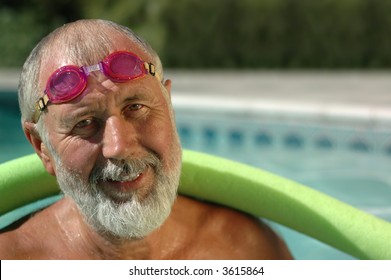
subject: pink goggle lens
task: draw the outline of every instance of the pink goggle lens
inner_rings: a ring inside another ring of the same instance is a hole
[[[131,53],[123,51],[119,51],[111,54],[102,61],[102,67],[106,76],[110,77],[111,80],[118,82],[123,82],[135,79],[143,76],[147,74],[147,71],[144,66],[144,62],[135,55]]]
[[[49,98],[52,103],[60,103],[68,101],[73,99],[79,95],[83,91],[86,86],[86,76],[82,69],[76,66],[64,66],[59,69],[49,78],[49,82],[45,91]]]

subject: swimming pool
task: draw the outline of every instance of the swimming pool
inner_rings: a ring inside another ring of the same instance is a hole
[[[231,104],[228,100],[216,102],[209,101],[198,105],[197,100],[179,95],[172,97],[176,111],[178,128],[183,146],[187,148],[215,154],[263,168],[310,186],[391,222],[391,176],[389,172],[391,165],[391,130],[388,121],[376,121],[350,114],[349,116],[319,116],[310,108],[293,112],[285,109],[285,114],[280,110],[248,110],[248,103],[240,107],[237,101]],[[33,152],[26,140],[20,127],[16,96],[13,91],[0,93],[0,162],[22,155]],[[351,257],[317,241],[281,226],[271,223],[274,228],[283,236],[297,259],[350,259]]]
[[[236,160],[268,170],[312,187],[391,222],[391,176],[389,172],[391,165],[391,154],[388,144],[390,134],[386,131],[369,131],[363,128],[339,127],[331,127],[327,125],[306,123],[298,120],[282,121],[261,119],[215,111],[209,114],[205,112],[201,115],[197,113],[191,114],[187,109],[178,114],[178,126],[184,147],[215,154]],[[298,259],[349,259],[350,257],[316,241],[281,226],[277,227]]]

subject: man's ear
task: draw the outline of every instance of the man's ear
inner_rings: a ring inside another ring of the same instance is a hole
[[[55,169],[54,160],[50,153],[48,149],[42,141],[41,138],[37,132],[35,128],[35,124],[30,122],[25,121],[23,125],[23,129],[26,136],[29,141],[33,147],[35,151],[41,160],[45,168],[49,174],[54,175],[55,175]]]
[[[171,99],[171,89],[172,83],[170,79],[166,79],[168,80],[165,80],[163,84],[167,92],[169,98]]]

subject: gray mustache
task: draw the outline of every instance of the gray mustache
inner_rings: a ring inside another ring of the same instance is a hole
[[[137,158],[125,160],[117,161],[119,160],[109,160],[102,166],[95,166],[92,171],[90,177],[90,183],[96,184],[100,181],[108,181],[112,180],[117,181],[122,181],[131,179],[135,177],[142,172],[148,167],[155,169],[161,166],[161,162],[159,158],[153,154],[149,154],[142,158]]]

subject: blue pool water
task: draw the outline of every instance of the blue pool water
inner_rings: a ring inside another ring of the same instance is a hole
[[[34,152],[32,148],[27,141],[22,130],[20,120],[20,114],[17,102],[17,96],[15,92],[11,91],[6,92],[2,91],[0,94],[0,163],[17,157],[23,155]]]
[[[216,108],[212,110],[192,109],[176,107],[178,129],[183,147],[214,154],[239,161],[271,171],[312,187],[391,222],[391,135],[390,131],[387,127],[366,125],[354,122],[345,123],[315,122],[309,118],[303,119],[297,118],[265,117],[237,112],[229,112]],[[0,92],[0,163],[13,158],[33,152],[21,130],[15,92]],[[296,259],[351,259],[351,257],[313,239],[274,223],[269,223],[283,236]]]
[[[326,123],[291,117],[287,118],[277,117],[269,118],[240,113],[228,112],[216,109],[200,114],[195,111],[182,110],[178,108],[178,127],[184,146],[188,148],[208,152],[256,166],[289,178],[314,188],[361,209],[391,222],[391,176],[390,172],[391,164],[391,130],[379,126],[375,127],[353,122]],[[284,227],[271,223],[284,237],[297,259],[351,259],[351,257],[317,241]]]

